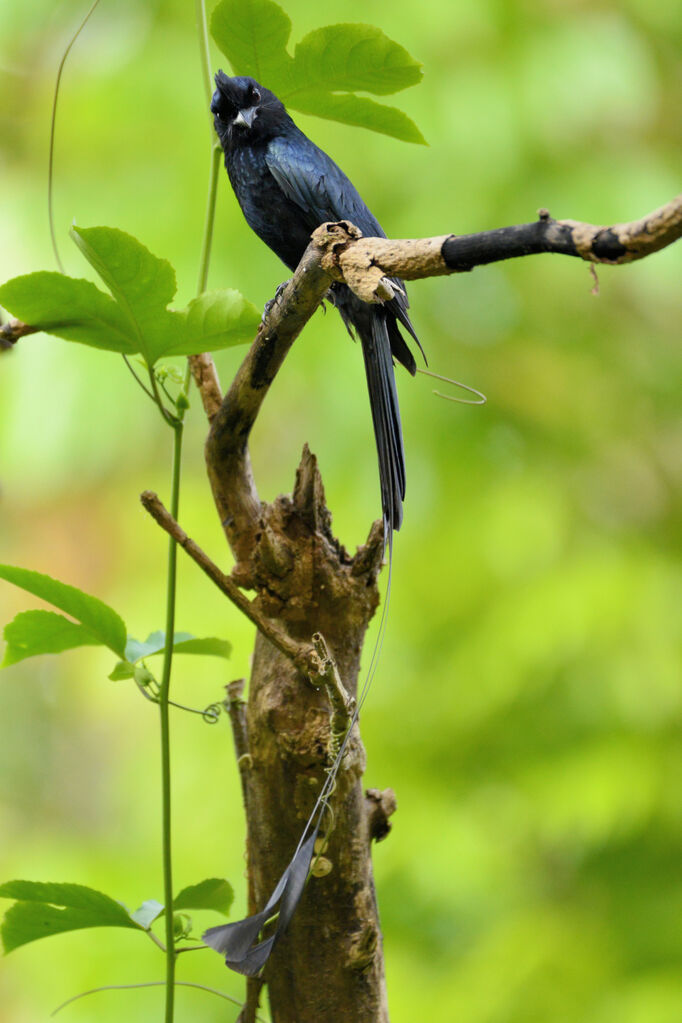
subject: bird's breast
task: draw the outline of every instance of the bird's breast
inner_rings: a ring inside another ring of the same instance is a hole
[[[243,147],[234,149],[226,155],[226,167],[231,184],[246,220],[252,229],[292,271],[297,266],[309,241],[309,233],[302,221],[302,212],[282,192],[267,166],[264,149],[260,147]]]

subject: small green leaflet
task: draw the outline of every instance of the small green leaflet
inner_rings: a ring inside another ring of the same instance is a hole
[[[112,294],[107,294],[88,281],[52,272],[40,272],[15,278],[0,286],[0,303],[19,319],[50,334],[98,348],[133,355],[139,353],[150,367],[162,356],[188,355],[232,346],[250,341],[258,329],[260,314],[239,292],[229,289],[205,293],[181,310],[167,309],[176,292],[175,272],[169,262],[155,256],[131,235],[117,229],[105,227],[82,228],[72,227],[71,237]]]
[[[155,900],[151,899],[146,901],[136,910],[130,914],[132,919],[145,929],[149,929],[154,920],[158,918],[164,911],[164,905]]]
[[[133,919],[122,905],[103,893],[82,885],[62,883],[47,883],[16,880],[0,885],[0,897],[18,899],[7,911],[0,927],[0,936],[6,953],[26,943],[51,935],[77,929],[107,926],[140,929],[140,925]]]
[[[7,665],[38,653],[58,652],[78,646],[100,644],[107,646],[120,657],[125,657],[126,627],[120,616],[109,606],[97,598],[47,575],[15,566],[0,565],[0,577],[52,604],[80,622],[80,629],[72,622],[52,612],[22,612],[6,627],[4,635],[8,645],[3,664]]]
[[[176,632],[173,638],[173,649],[175,653],[189,653],[217,656],[229,659],[231,652],[231,645],[228,641],[213,637],[197,638],[188,633]],[[149,635],[145,641],[141,642],[129,636],[126,647],[126,658],[128,662],[134,663],[142,658],[161,653],[165,650],[165,631],[159,630]]]
[[[234,890],[227,880],[219,878],[209,878],[197,884],[185,887],[175,898],[173,904],[174,910],[203,909],[212,909],[228,916],[234,897]]]
[[[339,24],[320,28],[309,33],[296,45],[293,58],[288,52],[287,45],[291,32],[291,21],[281,7],[272,0],[220,0],[211,17],[211,32],[218,46],[228,59],[235,74],[251,76],[277,94],[287,107],[325,118],[367,128],[408,142],[426,144],[417,126],[401,110],[355,95],[359,91],[384,96],[417,84],[422,78],[421,65],[401,46],[389,38],[378,27],[361,24]]]

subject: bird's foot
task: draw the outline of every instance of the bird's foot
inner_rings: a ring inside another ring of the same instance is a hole
[[[327,310],[326,303],[329,302],[333,305],[334,301],[332,289],[330,288],[325,294],[320,302],[320,307],[322,311],[325,316]]]
[[[284,291],[289,284],[289,280],[286,280],[277,287],[274,297],[266,302],[264,308],[261,321],[264,325],[272,310],[279,301]]]

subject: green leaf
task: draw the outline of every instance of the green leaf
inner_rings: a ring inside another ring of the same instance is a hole
[[[149,367],[162,356],[187,355],[234,346],[252,340],[260,323],[260,312],[235,289],[227,289],[203,294],[182,311],[167,308],[176,291],[175,273],[169,262],[155,256],[135,238],[117,229],[105,227],[81,228],[73,227],[70,235],[111,292],[107,295],[89,281],[71,278],[58,273],[42,272],[15,278],[0,286],[0,301],[14,316],[46,332],[62,338],[129,355],[140,353]]]
[[[233,288],[204,293],[190,302],[187,308],[179,314],[184,318],[182,337],[175,346],[166,350],[163,355],[189,355],[207,351],[214,351],[252,341],[260,325],[261,315],[257,308]]]
[[[113,299],[87,280],[71,278],[59,273],[43,271],[10,279],[0,287],[0,303],[15,317],[44,331],[70,341],[80,342],[97,348],[132,354],[138,350],[133,332],[122,311]]]
[[[228,916],[234,897],[234,891],[228,881],[220,878],[209,878],[197,884],[186,887],[175,897],[173,904],[174,910],[201,909],[211,909]]]
[[[295,48],[295,64],[300,86],[309,89],[315,88],[327,92],[349,92],[362,91],[380,95],[388,95],[418,84],[423,76],[420,64],[401,46],[386,36],[378,27],[361,24],[339,24],[321,28],[308,33]]]
[[[108,680],[116,681],[127,680],[133,678],[135,673],[135,666],[126,660],[122,660],[117,663],[112,671],[108,676]]]
[[[40,610],[33,610],[19,613],[4,629],[4,638],[7,644],[2,666],[5,667],[32,656],[49,653],[56,653],[86,645],[100,645],[102,641],[82,625],[76,623],[55,612]]]
[[[189,633],[175,632],[174,637],[173,650],[177,653],[186,653],[217,656],[229,659],[231,652],[231,645],[228,641],[213,637],[205,638],[196,638]],[[128,661],[135,662],[142,658],[161,653],[165,650],[165,633],[162,629],[148,635],[147,640],[140,642],[129,636],[126,648],[126,656]]]
[[[118,229],[106,227],[80,228],[73,226],[69,232],[80,250],[108,287],[126,319],[130,331],[135,340],[135,350],[140,352],[150,367],[160,357],[175,348],[182,341],[183,319],[182,314],[170,312],[166,307],[175,295],[176,287],[175,273],[170,263],[155,256],[134,237]]]
[[[193,638],[180,641],[176,640],[174,644],[174,651],[177,653],[214,656],[229,659],[232,649],[231,645],[228,641],[215,637],[206,637],[204,638]]]
[[[145,657],[162,652],[165,648],[165,632],[162,630],[157,630],[149,635],[145,641],[138,641],[132,637],[128,637],[126,648],[126,657],[127,661],[134,663]],[[190,633],[174,633],[174,642],[182,641],[193,638]]]
[[[0,577],[17,586],[54,605],[77,620],[101,643],[107,646],[121,657],[125,657],[126,629],[125,624],[119,615],[105,603],[81,590],[41,573],[14,566],[0,564]]]
[[[376,102],[366,97],[362,97],[351,94],[337,94],[318,92],[302,92],[297,94],[295,106],[301,112],[369,129],[382,134],[415,144],[428,145],[415,123],[403,112],[397,108]]]
[[[291,21],[282,8],[271,0],[223,0],[214,9],[211,19],[211,33],[219,48],[228,58],[236,75],[250,75],[263,84],[275,90],[287,82],[293,66],[293,58],[287,53],[286,46],[291,30]]]
[[[403,111],[355,95],[356,91],[387,95],[417,84],[422,77],[421,66],[406,50],[373,25],[341,24],[324,27],[309,33],[296,47],[294,58],[286,50],[292,23],[280,6],[271,0],[222,0],[213,11],[210,30],[216,43],[229,60],[235,74],[250,75],[273,91],[291,109],[365,128],[410,142],[426,144],[419,129]]]
[[[149,929],[154,920],[158,918],[164,911],[164,905],[155,900],[151,899],[146,901],[136,910],[130,914],[132,919],[145,929]]]
[[[70,231],[71,236],[85,257],[107,286],[123,310],[128,312],[133,320],[136,308],[143,311],[163,309],[172,301],[177,289],[175,273],[170,263],[153,255],[145,246],[132,236],[116,228],[104,227],[79,228],[74,225]]]
[[[0,885],[0,896],[19,900],[7,911],[0,927],[0,933],[5,951],[9,952],[23,944],[54,934],[77,929],[106,926],[139,929],[139,925],[134,921],[122,905],[103,893],[82,885],[61,883],[47,883],[16,880]]]

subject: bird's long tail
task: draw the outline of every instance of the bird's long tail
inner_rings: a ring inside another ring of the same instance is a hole
[[[363,322],[354,324],[361,339],[379,466],[385,544],[394,531],[400,528],[403,514],[402,503],[405,496],[405,465],[400,414],[386,312],[379,308],[374,308]]]

